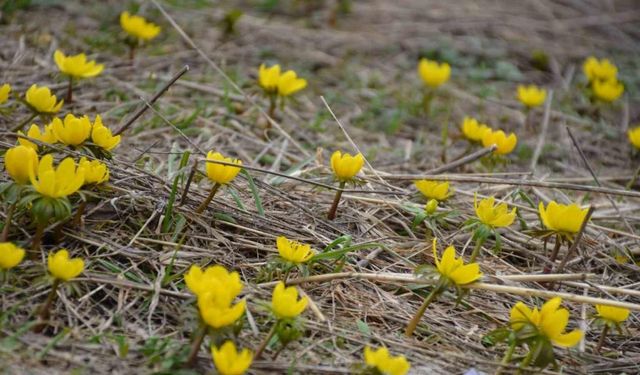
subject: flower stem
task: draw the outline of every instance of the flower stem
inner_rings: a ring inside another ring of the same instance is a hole
[[[46,225],[46,223],[40,222],[38,222],[35,235],[34,236],[32,246],[32,250],[36,251],[40,250],[40,247],[42,239]]]
[[[337,190],[331,207],[328,213],[327,217],[330,221],[331,220],[335,219],[338,206],[346,183],[345,181],[341,181],[339,186],[339,190]]]
[[[69,78],[67,89],[67,93],[65,98],[65,102],[70,103],[73,101],[73,79],[74,78],[70,77]]]
[[[471,255],[469,263],[470,262],[471,263],[475,262],[476,259],[480,252],[482,246],[485,241],[485,237],[481,237],[476,240],[476,243]]]
[[[263,352],[270,341],[274,335],[276,331],[279,321],[277,320],[272,327],[268,334],[265,338],[261,343],[255,353],[254,358],[256,360],[260,358]]]
[[[549,264],[544,268],[543,273],[547,273],[551,272],[552,269],[559,253],[560,248],[562,244],[561,240],[560,235],[556,235],[556,237],[554,247],[549,259]]]
[[[609,326],[608,325],[604,325],[603,329],[600,336],[598,343],[595,349],[596,352],[600,353],[601,349],[604,344],[604,342],[609,330]]]
[[[274,118],[275,112],[277,105],[276,100],[277,102],[277,98],[275,95],[271,95],[270,98],[270,103],[268,111],[268,118],[269,116],[272,120]],[[267,121],[267,128],[270,128],[271,126],[271,122],[269,121]]]
[[[191,345],[189,354],[187,359],[185,363],[184,362],[184,367],[192,367],[194,364],[203,341],[206,335],[207,327],[205,323],[201,322],[197,330],[194,334]]]
[[[23,129],[25,125],[26,125],[33,120],[38,116],[38,113],[35,113],[34,111],[34,113],[19,124],[13,128],[12,127],[11,132],[15,132]]]
[[[58,287],[61,281],[56,278],[53,283],[50,291],[45,302],[39,307],[37,314],[39,323],[34,326],[32,330],[35,333],[40,333],[46,326],[48,320],[50,316],[50,309],[55,299]]]
[[[214,197],[221,185],[222,184],[216,183],[215,183],[207,197],[196,210],[196,214],[201,214],[206,208],[210,203]]]
[[[533,348],[531,348],[525,357],[520,364],[517,373],[518,375],[522,374],[522,372],[525,368],[529,366],[532,361],[533,360],[538,357],[539,354],[542,348],[543,342],[542,340],[538,340]]]
[[[133,65],[135,58],[135,47],[133,43],[130,44],[129,53],[129,60],[132,65]]]
[[[639,166],[634,173],[633,177],[632,178],[626,186],[626,190],[630,190],[636,182],[640,174],[640,166]]]
[[[80,227],[82,216],[84,213],[87,203],[87,201],[83,200],[79,205],[72,221],[73,226],[78,227]]]
[[[17,203],[17,201],[11,204],[8,209],[6,214],[6,218],[2,233],[0,242],[6,242],[9,236],[9,231],[11,224],[12,219]]]
[[[430,89],[427,89],[423,96],[423,106],[426,117],[430,116],[431,109],[431,105],[434,95],[434,90]]]
[[[504,356],[495,374],[496,375],[501,375],[504,366],[508,365],[511,360],[516,347],[516,341],[512,340],[507,351],[506,351]]]
[[[411,337],[426,310],[431,303],[439,294],[439,288],[434,288],[426,298],[412,319],[407,326],[405,330],[405,336]]]

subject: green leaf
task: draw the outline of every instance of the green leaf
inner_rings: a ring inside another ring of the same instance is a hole
[[[369,336],[371,335],[371,331],[369,326],[363,321],[359,319],[357,319],[356,322],[357,327],[360,332],[365,335]]]
[[[243,169],[242,169],[241,173],[247,178],[252,195],[259,215],[263,217],[265,216],[264,210],[257,186],[256,185],[253,179],[247,170]]]

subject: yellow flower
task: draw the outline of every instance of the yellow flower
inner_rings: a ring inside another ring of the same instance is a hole
[[[600,318],[606,320],[615,324],[619,324],[625,321],[629,317],[630,313],[629,309],[611,306],[601,305],[596,305],[597,315]]]
[[[527,327],[534,330],[538,334],[549,340],[557,346],[566,347],[572,347],[578,344],[581,339],[583,334],[580,330],[576,329],[568,333],[564,332],[568,323],[569,317],[569,310],[560,307],[562,300],[560,297],[555,297],[544,303],[540,311],[536,307],[532,310],[522,302],[518,302],[511,310],[510,315],[510,322],[511,326],[515,331],[519,331]]]
[[[280,76],[278,83],[278,94],[283,97],[291,95],[303,89],[307,86],[307,82],[305,79],[297,77],[296,71],[290,70]]]
[[[10,85],[5,83],[1,86],[0,87],[0,104],[1,104],[5,103],[8,99],[11,91],[11,87]]]
[[[107,166],[103,163],[98,160],[92,160],[90,161],[84,157],[81,157],[79,164],[79,168],[84,169],[84,184],[100,184],[109,180],[109,170]]]
[[[61,50],[56,50],[54,54],[54,60],[59,69],[63,74],[76,79],[80,79],[94,77],[100,74],[104,68],[104,64],[97,64],[95,60],[87,61],[86,54],[82,53],[72,56],[65,56]]]
[[[597,80],[594,81],[592,86],[593,92],[595,97],[600,100],[606,102],[612,102],[616,100],[623,94],[624,90],[624,86],[619,82],[615,80],[611,80],[605,81]]]
[[[66,158],[59,163],[56,170],[53,166],[53,156],[49,154],[42,157],[37,168],[37,176],[32,169],[29,175],[31,183],[37,192],[49,198],[60,198],[65,197],[74,193],[80,189],[84,182],[84,169],[80,167],[76,168],[76,164],[71,157]]]
[[[53,114],[58,112],[61,108],[63,104],[64,100],[57,102],[57,98],[48,87],[39,87],[34,83],[27,91],[25,95],[25,99],[30,108],[37,113],[46,114]]]
[[[569,205],[559,204],[554,201],[550,201],[545,210],[544,204],[540,201],[539,206],[539,212],[542,222],[546,228],[561,234],[572,235],[578,232],[587,214],[588,209],[582,209],[575,203]]]
[[[206,324],[216,329],[230,325],[237,321],[243,314],[246,308],[246,300],[243,299],[234,305],[232,303],[231,292],[221,285],[217,285],[214,289],[206,292],[198,296],[197,300],[200,314]]]
[[[449,64],[445,62],[441,63],[423,58],[419,62],[418,68],[418,72],[423,81],[426,85],[430,87],[435,88],[439,86],[448,81],[450,77],[451,69]]]
[[[30,174],[35,173],[38,167],[39,162],[37,154],[35,150],[29,147],[21,145],[9,149],[6,151],[4,159],[4,165],[7,172],[14,181],[19,184],[26,184],[30,178]]]
[[[9,242],[0,243],[0,269],[8,270],[18,265],[23,259],[25,255],[25,250]]]
[[[523,86],[525,85],[519,85],[517,88],[517,98],[522,104],[528,108],[531,108],[539,106],[545,102],[546,96],[546,90],[533,85]]]
[[[214,182],[220,184],[227,184],[233,180],[241,170],[241,168],[237,167],[214,163],[208,162],[206,164],[206,172],[209,179]],[[222,161],[222,162],[231,163],[241,166],[242,165],[242,161],[238,159],[234,159],[227,157],[225,157],[221,154],[217,152],[209,151],[207,155],[207,160]]]
[[[419,180],[414,182],[417,189],[428,199],[434,199],[438,201],[442,201],[445,200],[453,194],[449,190],[449,183],[450,182],[446,181]]]
[[[462,257],[456,258],[455,248],[452,246],[447,247],[441,259],[438,258],[436,247],[436,240],[435,237],[432,244],[434,259],[438,273],[457,286],[471,283],[479,279],[482,275],[478,264],[476,263],[464,264]]]
[[[301,314],[305,309],[308,303],[308,298],[304,297],[298,300],[298,291],[294,286],[286,288],[284,283],[281,280],[276,286],[273,292],[272,299],[272,309],[275,315],[279,319],[285,319],[294,318]]]
[[[102,122],[101,116],[97,115],[95,119],[91,133],[91,138],[93,143],[109,152],[116,147],[120,143],[121,137],[120,135],[113,136],[111,130],[105,126]]]
[[[237,350],[235,345],[232,341],[228,340],[219,348],[212,346],[211,353],[215,366],[219,374],[224,375],[241,375],[245,373],[252,363],[252,353],[246,348],[239,352]]]
[[[136,15],[132,15],[126,11],[121,13],[120,18],[120,24],[123,30],[133,37],[144,41],[148,41],[156,37],[161,30],[160,26],[153,23],[149,22],[143,17]]]
[[[258,73],[258,83],[268,94],[277,94],[284,97],[292,94],[303,89],[307,86],[307,82],[305,79],[297,77],[296,71],[290,70],[281,74],[281,68],[279,64],[274,65],[268,68],[263,64],[261,64]]]
[[[491,128],[484,124],[479,123],[475,118],[467,117],[463,118],[462,131],[464,136],[471,141],[481,141],[483,136],[486,131],[491,131]]]
[[[501,129],[497,131],[488,131],[483,134],[482,142],[484,147],[489,147],[495,144],[497,147],[495,153],[503,155],[508,154],[513,151],[517,143],[517,138],[515,134],[511,132],[508,137]]]
[[[48,257],[48,270],[55,278],[64,281],[68,281],[78,276],[84,269],[84,261],[80,258],[74,258],[70,259],[68,251],[66,249],[62,249],[55,253],[50,253]]]
[[[374,351],[370,346],[365,346],[364,352],[365,364],[370,367],[378,370],[382,375],[403,375],[407,374],[411,366],[403,355],[395,356],[391,356],[387,348],[385,347],[381,347]]]
[[[335,151],[332,155],[330,160],[332,169],[336,178],[340,181],[344,182],[353,179],[364,165],[364,159],[363,155],[359,153],[353,156],[348,153],[341,154],[343,153],[340,151]]]
[[[266,92],[271,93],[275,93],[277,92],[281,69],[279,64],[274,65],[268,68],[262,63],[259,68],[258,77],[258,83]]]
[[[501,227],[506,227],[512,224],[515,219],[516,214],[516,210],[515,206],[509,213],[507,203],[501,203],[495,206],[495,198],[491,197],[481,200],[478,204],[476,193],[474,196],[474,207],[477,216],[483,224],[496,228]]]
[[[54,135],[58,141],[64,144],[72,146],[78,146],[87,140],[90,136],[92,127],[88,116],[76,117],[72,114],[68,114],[64,117],[64,121],[56,117],[51,123]]]
[[[583,67],[583,72],[591,82],[602,80],[606,81],[611,80],[617,80],[617,67],[613,64],[607,59],[603,59],[599,60],[596,57],[592,56],[585,60]]]
[[[628,133],[628,137],[633,146],[639,149],[640,149],[640,126],[636,126],[635,128],[629,130]]]
[[[32,124],[28,131],[26,135],[31,138],[38,140],[43,143],[52,144],[56,143],[57,140],[53,131],[53,127],[51,123],[46,125],[42,133],[40,129],[36,124]],[[39,147],[37,144],[25,138],[18,137],[18,142],[22,145],[32,148],[36,151],[38,151]],[[23,131],[17,131],[18,135],[24,135]]]
[[[208,267],[203,271],[198,265],[192,265],[189,271],[184,278],[186,284],[190,291],[197,296],[203,295],[209,291],[216,290],[220,286],[227,290],[231,300],[238,296],[243,289],[243,285],[237,272],[228,272],[223,266],[217,265]]]
[[[279,236],[276,241],[279,254],[282,258],[290,262],[297,264],[304,263],[310,259],[314,256],[314,252],[309,245],[305,245],[296,241],[290,240],[283,236]]]

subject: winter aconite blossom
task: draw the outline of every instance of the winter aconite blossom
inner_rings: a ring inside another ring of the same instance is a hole
[[[464,137],[473,142],[481,142],[483,136],[486,131],[492,131],[490,127],[484,124],[479,123],[477,119],[469,117],[465,117],[461,127]]]
[[[314,251],[312,250],[310,245],[306,245],[292,240],[287,239],[285,236],[279,236],[276,241],[277,247],[280,257],[289,262],[296,264],[305,263],[314,256]]]
[[[627,136],[628,134],[628,138],[631,143],[635,148],[640,149],[640,126],[636,126],[636,127],[629,130],[628,131]]]
[[[52,126],[53,132],[58,142],[71,146],[78,146],[86,141],[91,135],[92,124],[88,116],[77,117],[72,114],[67,114],[62,121],[60,118],[54,118],[51,124]]]
[[[532,310],[522,302],[518,302],[511,310],[510,315],[510,322],[512,329],[521,335],[525,335],[531,337],[536,337],[544,341],[549,342],[561,347],[572,347],[578,344],[583,335],[581,330],[576,329],[568,333],[564,332],[569,320],[569,311],[559,306],[563,300],[559,297],[555,297],[544,303],[540,310],[535,306]]]
[[[56,50],[54,54],[54,60],[61,73],[68,76],[73,79],[81,79],[94,77],[100,74],[104,68],[104,64],[99,64],[92,60],[87,60],[87,56],[83,53],[67,56],[60,50]]]
[[[623,322],[628,318],[630,314],[630,310],[625,308],[611,306],[601,305],[595,305],[597,313],[596,317],[611,323],[618,325]]]
[[[548,203],[546,209],[542,202],[539,203],[538,209],[541,220],[546,228],[563,236],[568,237],[572,237],[579,231],[584,220],[588,212],[588,208],[582,209],[578,204],[574,203],[567,205],[556,203],[554,200]]]
[[[281,68],[279,64],[277,64],[267,68],[264,64],[261,64],[258,73],[258,82],[267,95],[277,95],[283,97],[289,96],[303,89],[307,86],[307,80],[298,77],[295,71],[291,70],[281,73]]]
[[[34,149],[23,145],[18,145],[6,151],[4,159],[4,165],[7,172],[12,179],[18,184],[22,185],[27,184],[30,180],[30,175],[34,174],[37,170],[39,162],[37,153]]]
[[[243,375],[248,369],[253,361],[252,353],[246,348],[239,352],[232,341],[228,340],[220,347],[212,346],[211,353],[216,369],[220,375]]]
[[[594,96],[598,99],[605,102],[612,102],[616,100],[623,94],[624,90],[623,84],[615,80],[609,80],[605,81],[597,80],[592,82],[592,88]]]
[[[456,253],[455,248],[451,245],[444,251],[442,258],[438,258],[436,247],[436,240],[434,239],[432,247],[433,247],[433,254],[437,272],[452,285],[457,286],[465,285],[473,282],[479,279],[482,275],[478,263],[470,263],[465,265],[462,257],[456,259]]]
[[[234,159],[229,157],[224,157],[220,152],[209,151],[207,155],[207,160],[218,161],[238,165],[238,167],[220,164],[213,162],[206,162],[206,172],[207,176],[212,182],[223,185],[231,182],[241,170],[242,161],[238,159]]]
[[[411,367],[404,355],[392,356],[386,347],[381,347],[375,350],[368,346],[365,346],[364,353],[364,357],[366,366],[375,371],[377,371],[381,374],[386,375],[406,375]]]
[[[190,291],[197,296],[201,296],[211,290],[216,290],[219,286],[223,286],[234,299],[243,290],[243,285],[237,272],[228,272],[225,267],[219,265],[215,265],[208,267],[203,271],[198,265],[192,265],[184,278],[186,284]]]
[[[58,101],[57,98],[48,87],[39,87],[34,83],[27,91],[25,95],[25,100],[30,109],[39,114],[50,115],[59,112],[63,104],[63,100]]]
[[[2,242],[0,245],[0,270],[6,271],[18,265],[23,259],[26,253],[25,250],[9,242]]]
[[[590,82],[597,81],[611,81],[609,80],[617,81],[617,67],[606,58],[600,59],[600,60],[593,56],[589,56],[583,64],[583,72]]]
[[[8,99],[12,88],[11,87],[9,84],[6,83],[0,86],[0,104],[4,104]]]
[[[57,252],[49,254],[48,259],[48,272],[55,278],[64,281],[68,281],[78,276],[84,269],[84,261],[80,258],[69,258],[69,253],[66,249],[62,249]]]
[[[109,181],[109,169],[105,164],[98,160],[91,160],[91,161],[84,157],[81,157],[79,164],[79,168],[84,169],[84,185],[93,184],[100,184]]]
[[[438,201],[444,201],[453,194],[449,189],[449,182],[447,181],[418,180],[413,183],[419,191],[428,199],[434,199]]]
[[[130,36],[135,39],[142,41],[148,41],[154,38],[159,34],[161,30],[160,26],[148,21],[143,17],[136,15],[132,15],[126,11],[121,13],[120,18],[120,24],[123,30]]]
[[[96,115],[96,116],[91,132],[91,141],[96,145],[102,148],[107,151],[111,151],[118,146],[121,140],[121,136],[119,135],[114,136],[109,128],[104,125],[100,115]]]
[[[364,159],[363,155],[359,153],[353,156],[348,153],[343,153],[340,151],[335,151],[331,157],[331,166],[335,176],[338,181],[348,181],[353,179],[364,165]]]
[[[66,197],[78,191],[84,182],[84,169],[77,167],[75,161],[70,157],[66,158],[60,162],[56,169],[53,165],[53,156],[49,154],[42,157],[38,165],[37,172],[30,170],[29,177],[34,189],[43,196],[50,198],[61,198]]]
[[[215,288],[198,296],[197,302],[200,314],[204,322],[209,326],[215,329],[219,329],[233,324],[244,314],[246,307],[246,300],[241,300],[235,304],[232,303],[234,297],[232,293],[225,289],[225,285],[217,285]]]
[[[526,108],[530,109],[539,106],[543,104],[546,98],[546,90],[537,86],[533,85],[519,85],[517,88],[517,98]]]
[[[36,124],[32,124],[28,130],[26,136],[47,144],[53,144],[57,142],[57,139],[53,131],[53,127],[52,122],[44,127],[44,131],[41,131],[40,127]],[[39,147],[36,143],[29,140],[25,138],[19,137],[18,142],[22,145],[32,148],[36,151],[38,151]],[[24,135],[23,131],[17,131],[18,135]]]
[[[308,305],[308,298],[304,297],[298,300],[298,290],[293,286],[287,288],[283,282],[278,282],[273,292],[272,299],[272,310],[275,316],[279,319],[293,319],[302,313]]]
[[[504,131],[500,130],[495,131],[488,131],[483,134],[482,143],[484,147],[489,147],[493,145],[497,147],[495,151],[496,154],[503,155],[511,153],[514,149],[517,143],[517,136],[513,133],[511,133],[507,136]]]
[[[419,61],[418,68],[418,73],[425,85],[431,88],[435,88],[445,83],[450,79],[451,69],[449,64],[445,62],[441,63],[423,58]]]
[[[478,202],[476,194],[474,197],[474,208],[477,216],[481,223],[492,228],[497,228],[510,226],[515,219],[516,214],[516,210],[515,206],[510,212],[506,203],[495,204],[495,198],[491,197],[484,199]]]

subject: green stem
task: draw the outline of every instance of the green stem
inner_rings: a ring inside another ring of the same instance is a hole
[[[562,244],[562,241],[560,236],[559,233],[556,237],[554,247],[549,259],[549,264],[544,268],[543,272],[546,273],[550,273],[553,267],[559,253],[560,248]]]
[[[607,336],[609,330],[609,326],[608,325],[604,325],[603,329],[600,336],[597,346],[595,350],[596,352],[600,353],[601,349],[604,344],[606,336]]]
[[[268,334],[265,338],[261,343],[256,351],[254,356],[254,360],[256,360],[260,358],[263,352],[270,341],[274,335],[276,331],[279,321],[277,320],[272,327]]]
[[[424,93],[423,100],[423,106],[425,113],[426,117],[430,116],[431,109],[431,105],[434,95],[434,90],[432,89],[426,89],[428,90]]]
[[[2,233],[0,242],[6,242],[8,239],[9,235],[9,231],[11,224],[12,218],[17,204],[17,200],[16,202],[12,203],[9,207],[6,214],[6,218]]]
[[[26,125],[33,120],[38,116],[38,115],[39,114],[34,112],[31,116],[27,118],[18,125],[11,129],[11,132],[15,132],[23,129],[25,125]]]
[[[542,348],[543,342],[543,340],[537,340],[534,347],[530,349],[526,356],[522,361],[517,372],[518,375],[522,374],[522,372],[525,368],[529,366],[532,361],[533,360],[538,357],[539,353]]]
[[[632,190],[631,189],[636,182],[640,174],[640,165],[635,171],[633,176],[632,178],[626,186],[627,191],[628,190]]]
[[[193,367],[194,364],[207,332],[207,327],[205,323],[201,322],[197,330],[194,334],[191,345],[189,354],[185,363],[183,367]]]
[[[196,214],[201,214],[206,208],[210,203],[214,197],[221,185],[222,184],[216,183],[215,183],[206,199],[202,202],[202,203],[196,210]]]
[[[512,340],[507,351],[506,351],[501,363],[496,372],[495,375],[501,375],[502,373],[503,367],[507,366],[511,360],[516,347],[516,341]]]
[[[339,190],[337,190],[331,207],[328,213],[327,217],[330,221],[331,220],[335,219],[338,206],[346,183],[345,181],[341,181],[339,186]]]
[[[40,333],[46,326],[48,320],[50,316],[50,310],[53,303],[55,299],[57,290],[62,280],[55,278],[50,291],[45,302],[41,306],[38,310],[37,314],[39,323],[35,325],[32,329],[34,333]]]
[[[426,298],[412,319],[407,326],[405,330],[405,336],[410,337],[412,336],[426,310],[431,303],[439,295],[440,289],[435,287],[431,292]]]
[[[482,246],[486,239],[483,237],[481,237],[476,240],[476,243],[471,255],[470,259],[470,263],[476,262],[475,261],[480,252]]]

